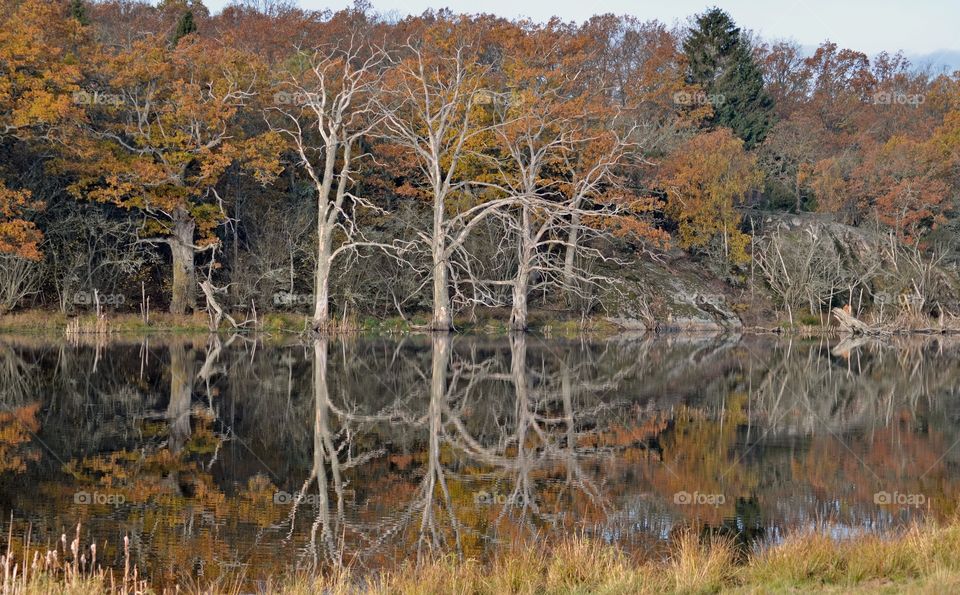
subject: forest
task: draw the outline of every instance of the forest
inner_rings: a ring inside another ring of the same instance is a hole
[[[527,330],[537,311],[575,319],[607,315],[626,299],[650,327],[666,312],[655,294],[643,294],[644,276],[626,288],[624,277],[652,265],[679,279],[678,266],[714,281],[720,299],[701,291],[690,299],[775,323],[822,322],[831,309],[905,313],[927,321],[956,321],[960,163],[960,73],[912,64],[899,51],[872,56],[825,41],[811,52],[796,43],[761,39],[716,7],[677,25],[604,13],[581,23],[525,21],[439,10],[406,17],[382,15],[363,2],[338,12],[304,10],[285,0],[238,1],[214,15],[199,1],[0,0],[0,315],[36,310],[67,316],[94,313],[209,315],[211,325],[241,326],[269,312],[297,313],[316,332],[362,318],[399,318],[432,330],[451,330],[461,318],[492,311],[508,329]]]

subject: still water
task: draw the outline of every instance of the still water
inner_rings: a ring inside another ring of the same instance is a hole
[[[13,544],[51,545],[81,524],[82,542],[97,542],[100,563],[123,567],[123,536],[130,536],[132,561],[154,584],[201,583],[241,572],[252,581],[294,569],[349,564],[356,569],[373,569],[441,552],[485,558],[524,540],[583,534],[617,544],[630,551],[656,553],[682,528],[730,534],[750,548],[800,528],[822,528],[839,538],[863,532],[889,532],[926,517],[942,518],[954,513],[960,492],[960,343],[936,339],[877,342],[783,339],[764,336],[674,336],[566,340],[528,336],[493,338],[461,336],[323,340],[315,343],[239,337],[151,337],[85,344],[21,337],[0,337],[0,527],[4,543],[12,529]]]

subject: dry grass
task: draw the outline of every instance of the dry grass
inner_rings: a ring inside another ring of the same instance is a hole
[[[344,570],[322,575],[298,574],[254,584],[234,578],[211,585],[180,585],[180,593],[262,593],[352,595],[357,594],[410,595],[451,594],[492,595],[506,593],[525,595],[546,594],[720,593],[817,592],[841,593],[896,592],[938,593],[960,589],[960,521],[946,525],[915,528],[891,539],[867,535],[838,542],[818,532],[796,533],[778,544],[759,547],[740,563],[733,543],[721,537],[703,538],[691,532],[678,535],[668,556],[644,561],[633,560],[614,546],[583,538],[572,538],[547,551],[542,546],[520,547],[487,564],[445,555],[421,564],[406,563],[390,571],[365,575]],[[25,575],[15,553],[8,551],[0,562],[5,574],[2,593],[135,593],[150,592],[128,569],[125,579],[114,581],[108,573],[79,561],[76,540],[46,562],[37,554]]]
[[[95,543],[85,548],[81,543],[81,528],[78,524],[74,538],[69,543],[65,533],[55,548],[42,552],[31,547],[29,534],[20,554],[12,549],[12,525],[7,536],[7,550],[0,558],[0,568],[3,574],[0,592],[4,595],[35,595],[57,593],[68,595],[80,595],[110,593],[121,595],[139,595],[151,592],[146,582],[138,577],[137,569],[130,563],[129,540],[124,538],[125,562],[122,576],[115,578],[113,572],[102,569],[97,561],[97,549]]]

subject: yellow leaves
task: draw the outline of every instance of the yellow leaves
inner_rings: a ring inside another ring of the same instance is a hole
[[[5,3],[3,13],[6,17],[0,25],[0,101],[0,128],[7,127],[18,129],[56,124],[65,118],[77,115],[78,111],[72,102],[72,93],[78,89],[77,83],[80,79],[80,70],[76,64],[64,61],[65,46],[74,36],[73,26],[61,17],[60,4],[38,0],[27,0],[16,4]]]
[[[260,183],[266,185],[282,172],[283,167],[278,158],[285,148],[285,143],[280,134],[271,131],[254,137],[247,142],[242,144],[237,151],[237,159],[246,170],[250,171],[256,180]]]
[[[735,208],[750,189],[758,188],[762,182],[762,172],[757,167],[755,157],[745,152],[741,141],[725,128],[696,136],[683,145],[667,159],[663,166],[660,181],[667,195],[667,214],[677,222],[681,247],[687,248],[705,248],[716,240],[720,241],[723,253],[729,262],[738,263],[747,261],[746,249],[750,239],[738,230],[741,219]]]

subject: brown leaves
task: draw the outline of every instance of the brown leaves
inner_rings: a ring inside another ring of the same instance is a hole
[[[31,404],[11,411],[0,411],[0,472],[14,471],[21,472],[25,471],[27,462],[40,460],[40,453],[37,449],[29,447],[33,437],[39,430],[40,426],[37,416],[40,406],[39,402]]]

